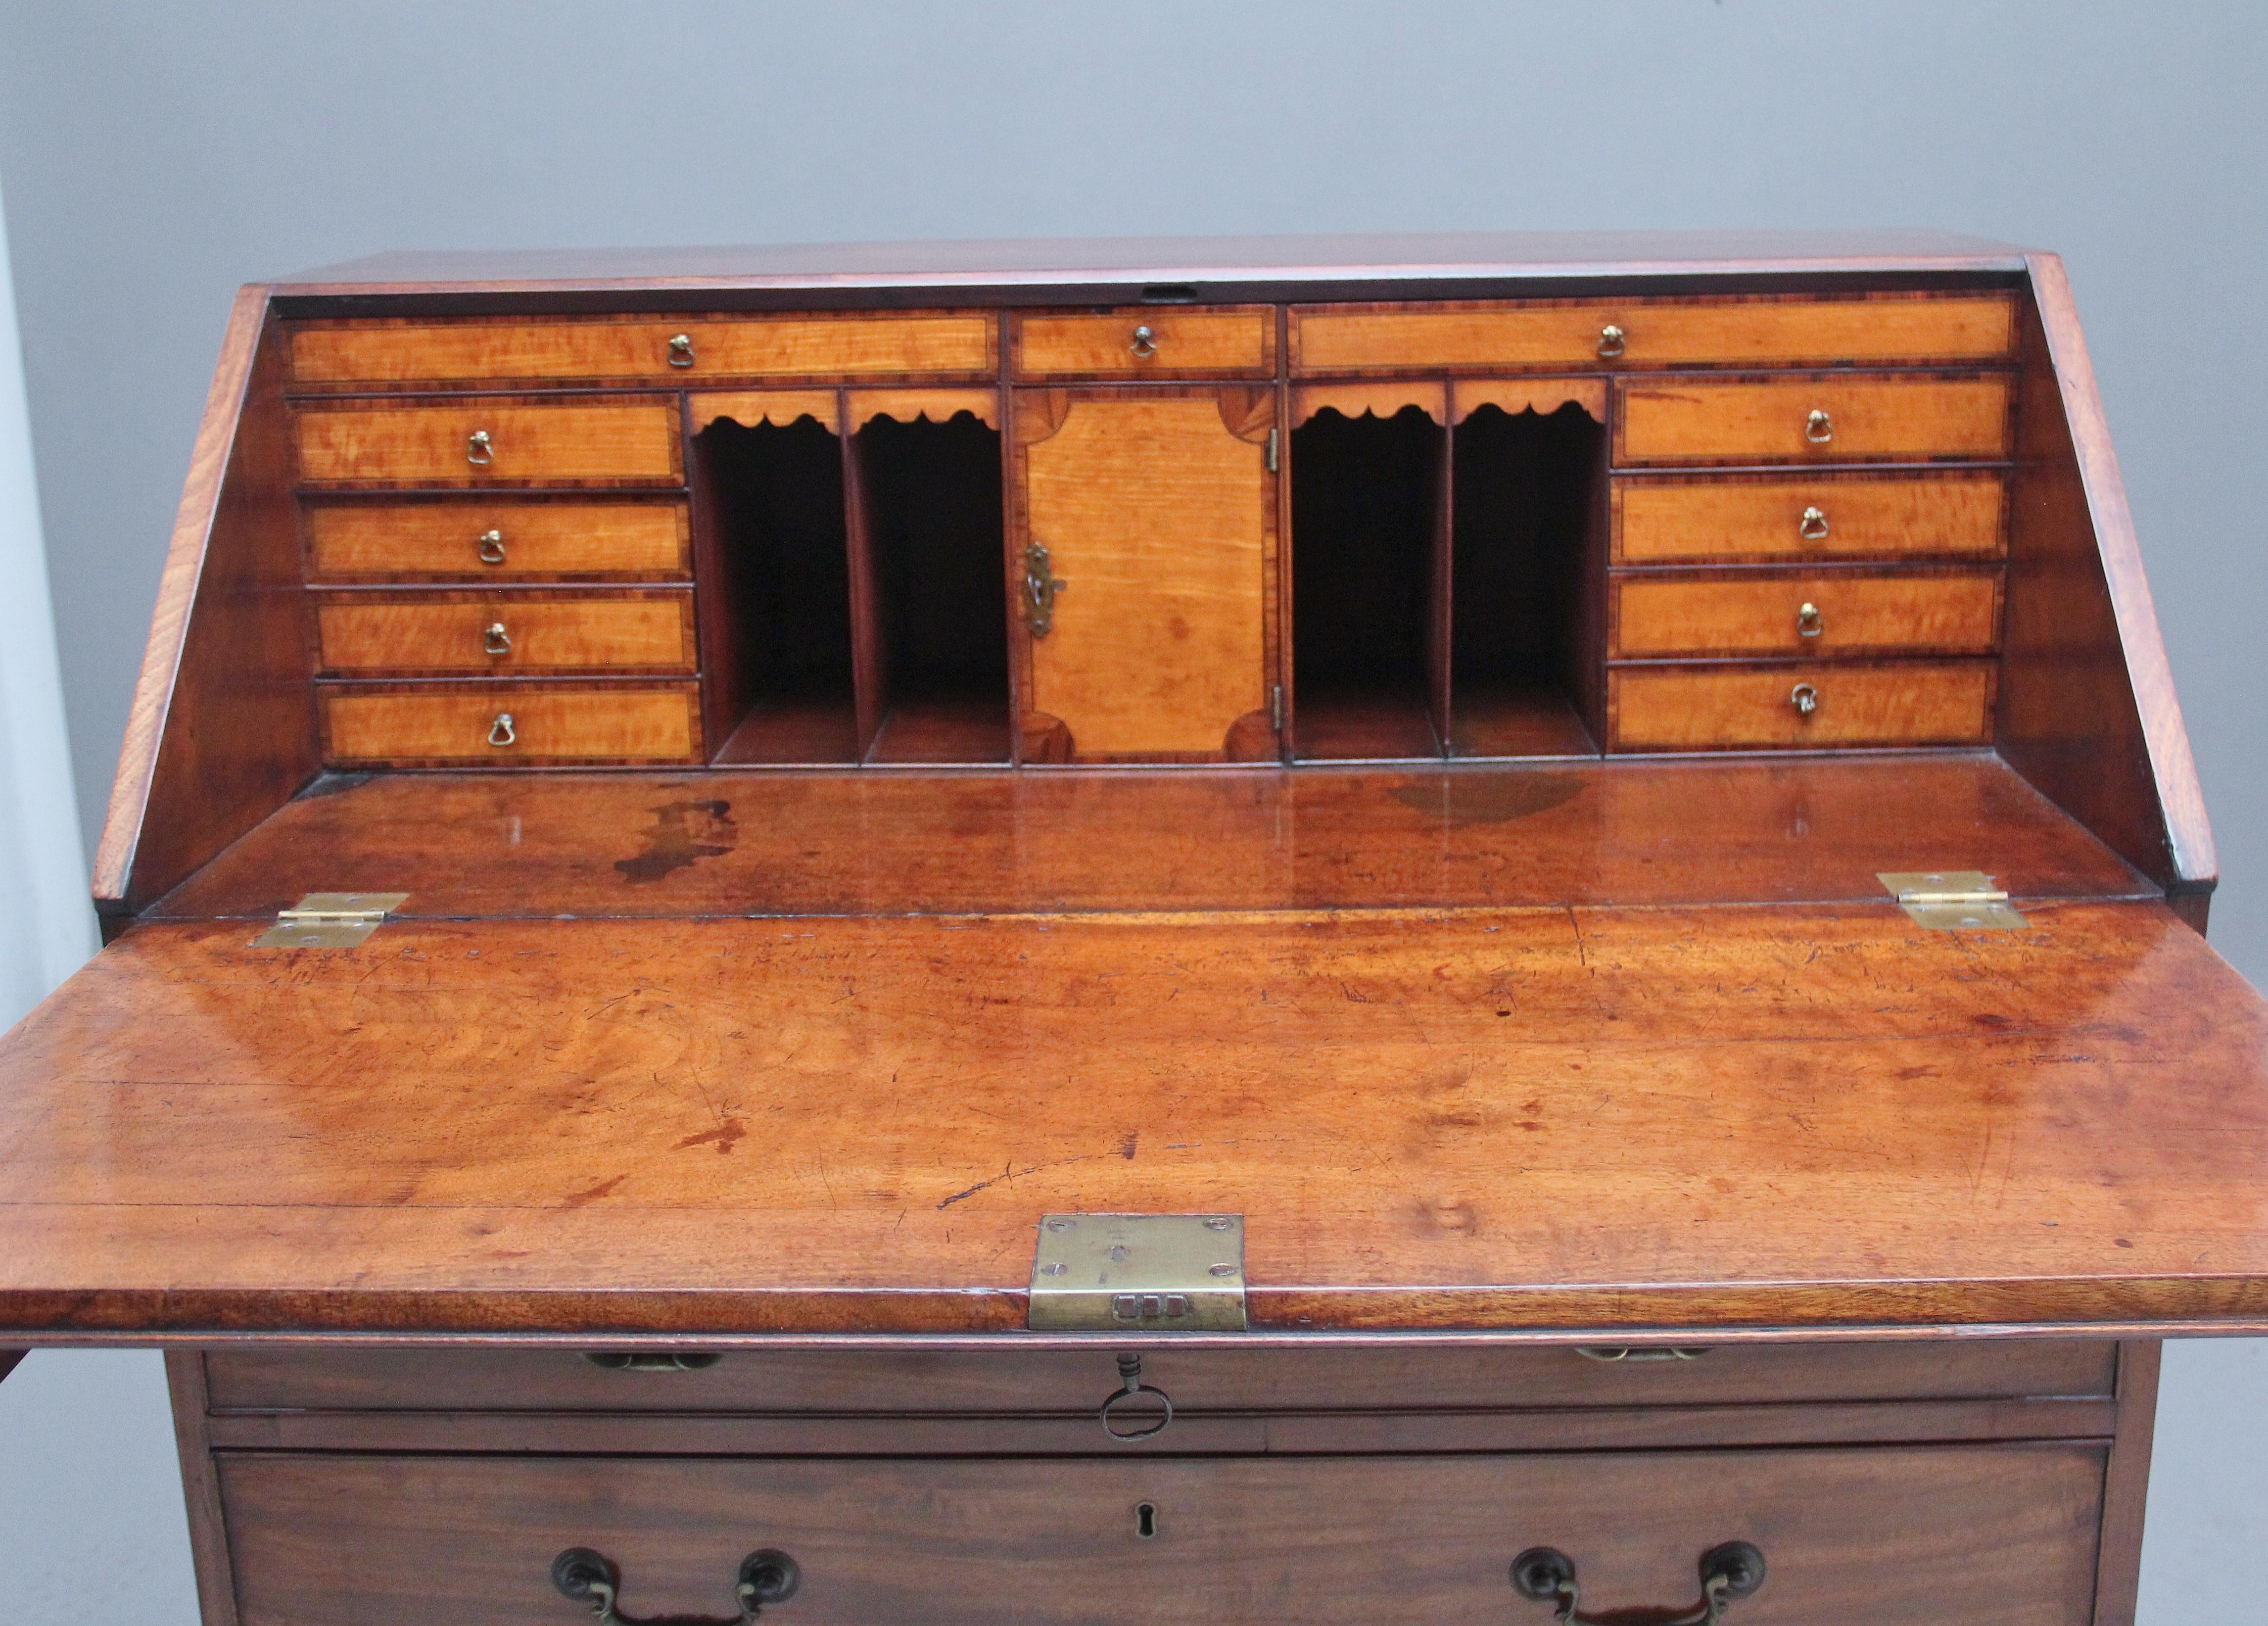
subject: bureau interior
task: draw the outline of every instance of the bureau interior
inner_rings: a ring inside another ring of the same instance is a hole
[[[328,768],[990,766],[1554,761],[1601,755],[1992,747],[1999,736],[2021,372],[2012,292],[1956,287],[1561,299],[842,312],[298,319],[282,323],[321,760]]]

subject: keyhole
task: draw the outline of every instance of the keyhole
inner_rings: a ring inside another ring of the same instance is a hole
[[[1138,1504],[1135,1511],[1138,1538],[1146,1540],[1154,1539],[1157,1534],[1157,1511],[1154,1504],[1145,1502]]]

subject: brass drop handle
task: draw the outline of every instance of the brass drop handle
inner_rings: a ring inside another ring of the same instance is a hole
[[[1130,1442],[1150,1438],[1162,1432],[1174,1419],[1173,1402],[1163,1391],[1143,1382],[1141,1357],[1124,1353],[1116,1358],[1122,1387],[1109,1395],[1100,1408],[1099,1416],[1104,1430],[1115,1441]],[[1153,1395],[1158,1409],[1152,1410],[1144,1406],[1138,1397]]]
[[[1702,1556],[1698,1564],[1703,1596],[1696,1606],[1674,1616],[1662,1609],[1641,1612],[1661,1626],[1714,1626],[1723,1618],[1727,1603],[1756,1593],[1764,1583],[1767,1569],[1763,1553],[1749,1542],[1734,1540],[1714,1547]],[[1558,1601],[1553,1619],[1568,1626],[1602,1626],[1630,1613],[1620,1609],[1590,1616],[1579,1612],[1580,1590],[1575,1563],[1563,1551],[1541,1546],[1522,1551],[1511,1565],[1512,1586],[1521,1597],[1538,1601]]]
[[[1051,629],[1054,601],[1068,586],[1068,582],[1052,574],[1049,552],[1046,547],[1035,541],[1026,548],[1024,585],[1027,626],[1034,638],[1045,637]]]
[[[1805,507],[1800,519],[1799,533],[1804,540],[1815,541],[1826,539],[1830,529],[1828,519],[1821,508],[1814,505]]]
[[[622,1581],[619,1567],[594,1549],[568,1548],[555,1557],[550,1569],[551,1583],[561,1594],[575,1601],[588,1604],[600,1626],[649,1626],[648,1622],[620,1614],[616,1608]],[[741,1622],[755,1622],[766,1604],[784,1603],[796,1594],[800,1584],[800,1568],[792,1556],[777,1549],[767,1549],[751,1552],[742,1560],[736,1577],[735,1593]],[[733,1626],[729,1621],[689,1622],[684,1617],[667,1617],[668,1626]],[[656,1617],[651,1626],[662,1626],[662,1617]]]
[[[1133,329],[1132,341],[1129,347],[1130,352],[1138,359],[1147,359],[1158,354],[1154,331],[1147,325],[1138,325]]]
[[[482,563],[492,566],[505,563],[506,555],[503,534],[500,529],[490,529],[479,536],[477,549],[478,556]]]
[[[1797,629],[1800,637],[1814,639],[1820,637],[1823,632],[1823,622],[1821,611],[1815,604],[1807,601],[1800,606],[1796,614]]]
[[[608,1370],[642,1372],[687,1372],[705,1370],[718,1365],[722,1356],[713,1352],[585,1351],[582,1358],[593,1365]]]
[[[483,647],[486,653],[496,656],[508,655],[512,650],[512,642],[504,624],[500,622],[494,622],[486,628],[483,634]]]
[[[1602,327],[1597,346],[1597,355],[1602,358],[1611,359],[1620,357],[1624,354],[1626,344],[1626,333],[1619,325],[1609,323]]]
[[[669,365],[675,368],[691,368],[695,364],[693,342],[689,334],[679,333],[667,340],[667,361]]]
[[[1808,717],[1817,710],[1820,702],[1819,692],[1814,685],[1808,683],[1798,683],[1790,693],[1790,703],[1800,716]]]
[[[468,436],[467,460],[469,464],[479,467],[489,467],[493,461],[493,448],[490,432],[485,430],[475,430]]]
[[[487,741],[490,746],[500,747],[511,746],[516,743],[513,714],[504,712],[497,715],[487,735]]]
[[[1834,433],[1830,415],[1826,410],[1815,408],[1808,413],[1804,431],[1806,439],[1814,445],[1824,445],[1832,441]]]

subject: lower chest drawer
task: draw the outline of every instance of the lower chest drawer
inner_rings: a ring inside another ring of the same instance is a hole
[[[696,665],[691,595],[680,592],[635,595],[448,593],[401,597],[362,594],[319,601],[316,609],[320,664],[326,673],[352,674],[625,670],[692,671]]]
[[[1996,669],[1990,661],[1889,662],[1876,666],[1791,663],[1765,666],[1705,665],[1618,667],[1609,677],[1609,731],[1613,748],[1667,750],[1984,744],[1990,739]]]
[[[216,1459],[242,1626],[344,1626],[441,1618],[467,1626],[564,1626],[588,1616],[603,1585],[625,1618],[737,1618],[746,1603],[806,1626],[908,1622],[1130,1626],[1141,1622],[1548,1623],[1570,1586],[1583,1614],[1695,1612],[1715,1575],[1726,1620],[1769,1626],[1833,1621],[1887,1626],[2080,1626],[2089,1613],[2104,1460],[2099,1446],[1270,1459],[892,1460],[419,1457],[224,1453]]]
[[[683,762],[697,760],[700,742],[697,690],[692,683],[644,686],[541,686],[473,682],[431,689],[387,686],[324,687],[318,691],[327,761],[339,765],[513,764]]]

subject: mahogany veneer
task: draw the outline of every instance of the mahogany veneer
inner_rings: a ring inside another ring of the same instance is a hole
[[[2203,941],[2213,850],[2091,373],[2059,263],[1996,244],[1883,235],[1768,239],[1486,237],[389,257],[244,291],[198,438],[95,875],[108,949],[0,1043],[0,1344],[166,1344],[206,1622],[584,1619],[615,1578],[622,1618],[1458,1620],[1550,1619],[1555,1549],[1589,1620],[1690,1614],[1714,1574],[1724,1620],[2132,1626],[2160,1338],[2268,1328],[2268,1006]],[[1249,1331],[1027,1331],[1037,1224],[1049,1211],[1241,1213]],[[1881,876],[1972,872],[2008,893],[2020,928],[1942,931],[1908,916]],[[253,939],[304,894],[408,894],[358,946],[264,948]]]

